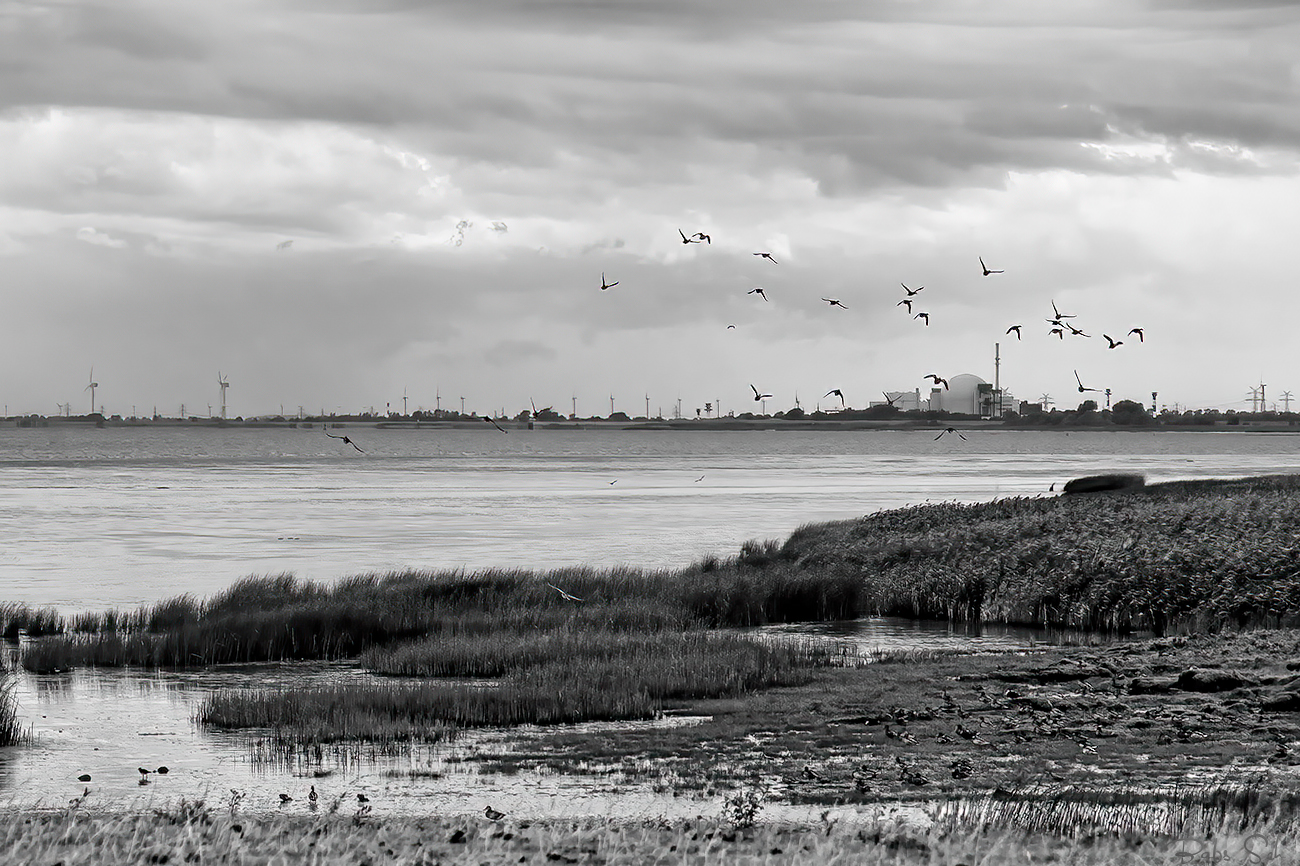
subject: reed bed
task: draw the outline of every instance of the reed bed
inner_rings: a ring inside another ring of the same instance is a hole
[[[1269,476],[1235,481],[1177,482],[1117,493],[1051,498],[1015,498],[980,504],[936,504],[877,513],[860,519],[802,527],[791,536],[778,554],[788,567],[825,575],[856,576],[863,582],[864,606],[875,613],[924,618],[994,621],[1101,630],[1151,629],[1160,635],[1172,628],[1293,622],[1300,607],[1300,476]]]
[[[65,619],[52,607],[34,608],[24,603],[0,603],[0,637],[12,641],[17,640],[21,633],[34,637],[61,633],[66,629]]]
[[[268,728],[277,738],[313,742],[359,739],[374,741],[421,737],[424,730],[440,738],[459,727],[568,724],[580,722],[650,719],[660,714],[668,702],[703,698],[741,696],[764,688],[807,682],[812,667],[833,663],[832,653],[813,645],[774,646],[735,636],[694,632],[643,635],[599,633],[584,643],[576,632],[571,640],[547,641],[546,636],[528,635],[512,643],[514,654],[506,657],[492,655],[476,665],[476,654],[493,640],[433,640],[401,648],[391,654],[395,666],[405,672],[443,671],[438,660],[444,648],[457,654],[457,675],[500,676],[500,681],[484,685],[460,682],[385,683],[285,690],[227,690],[216,693],[197,712],[200,722],[224,728]]]
[[[14,693],[13,673],[6,667],[0,667],[0,747],[16,745],[26,741],[25,732],[19,720],[17,703]]]

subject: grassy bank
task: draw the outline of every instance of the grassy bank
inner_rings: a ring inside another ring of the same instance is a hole
[[[22,742],[24,738],[24,732],[18,717],[18,707],[13,691],[13,684],[12,673],[7,667],[0,666],[0,747],[16,745]]]
[[[143,814],[115,815],[89,813],[86,806],[55,813],[10,812],[0,824],[0,845],[12,862],[81,864],[174,863],[236,864],[293,862],[423,864],[538,863],[669,864],[863,864],[867,866],[951,866],[976,863],[1012,866],[1050,862],[1089,864],[1264,863],[1288,866],[1300,863],[1300,838],[1293,830],[1264,825],[1247,829],[1226,828],[1208,838],[1063,837],[958,827],[911,830],[883,821],[849,825],[781,826],[745,827],[714,819],[672,823],[595,821],[491,822],[481,818],[375,818],[329,814],[311,818],[227,813],[188,803]]]
[[[1300,476],[1272,476],[1230,481],[1176,482],[1116,493],[1040,498],[1015,498],[980,504],[935,504],[877,513],[855,520],[806,526],[795,532],[773,557],[778,566],[828,579],[859,578],[866,608],[880,614],[925,618],[996,621],[1095,629],[1154,629],[1158,635],[1171,628],[1279,623],[1300,613]]]

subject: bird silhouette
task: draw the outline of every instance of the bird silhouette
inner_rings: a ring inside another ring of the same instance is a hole
[[[702,232],[697,232],[691,237],[699,243],[699,239],[711,244],[711,238],[709,235]]]
[[[935,437],[936,441],[944,435],[948,433],[954,433],[961,439],[965,441],[966,437],[959,431],[955,428],[950,426],[941,431],[939,435]]]
[[[766,399],[771,398],[773,395],[769,393],[760,393],[758,389],[751,384],[751,388],[754,392],[754,400],[757,402]]]
[[[169,772],[169,768],[166,766],[161,766],[156,769],[155,773],[159,775],[167,775]]]
[[[736,329],[736,325],[734,324],[728,324],[726,329]]]
[[[1101,393],[1101,389],[1084,387],[1076,369],[1074,372],[1078,386],[1078,392],[1083,393],[1089,391]]]
[[[1080,329],[1074,327],[1068,323],[1065,323],[1065,327],[1070,331],[1072,335],[1077,336],[1088,337],[1092,336],[1085,333]]]
[[[369,802],[369,798],[363,793],[357,793],[356,798],[358,802],[364,804]]]
[[[761,287],[755,287],[747,292],[747,294],[757,294],[762,297],[765,301],[769,300],[766,295],[764,289]]]
[[[491,806],[489,805],[485,807],[484,814],[487,819],[494,821],[498,821],[505,817],[506,813],[496,810]]]
[[[907,297],[913,297],[926,287],[922,286],[914,290],[908,287],[904,284],[900,283],[900,284],[907,294]]]
[[[831,307],[838,306],[844,309],[848,308],[837,299],[825,298],[823,296],[822,300],[827,302]]]
[[[1002,270],[992,270],[987,268],[981,257],[979,259],[981,266],[983,276],[987,277],[991,274],[1000,274],[1005,272]]]
[[[679,234],[681,235],[683,244],[698,243],[701,241],[692,238],[688,238],[679,227]]]
[[[1109,342],[1108,349],[1114,349],[1118,346],[1123,345],[1123,341],[1117,341],[1105,334],[1102,335]]]
[[[883,397],[884,396],[887,403],[890,407],[894,407],[897,400],[901,398],[901,395],[891,398],[887,392],[882,392]]]
[[[927,327],[930,324],[929,319],[929,312],[919,312],[914,315],[914,319],[919,318],[923,318]]]
[[[1021,340],[1021,325],[1017,324],[1012,326],[1007,329],[1006,333],[1009,334],[1015,332],[1018,340]]]
[[[912,311],[912,300],[909,298],[904,298],[897,303],[896,306],[906,306],[908,312],[911,313]]]
[[[91,774],[83,774],[78,777],[78,781],[83,782],[88,782],[92,780]]]
[[[770,261],[774,264],[779,264],[773,257],[770,252],[762,251],[764,252],[755,252],[751,254],[762,257]]]
[[[548,582],[547,586],[555,590],[564,600],[579,602],[584,600],[571,594],[553,584]]]
[[[949,389],[949,384],[947,380],[935,374],[927,374],[922,378],[929,378],[933,380],[933,384],[936,385],[943,384],[945,390]]]
[[[319,796],[316,791],[313,784],[309,793],[308,798],[310,802],[313,806],[318,802]]]
[[[1130,330],[1129,335],[1138,334],[1140,342],[1144,342],[1144,328],[1134,328]]]
[[[1049,331],[1049,335],[1057,335],[1059,339],[1063,340],[1064,330],[1063,328],[1053,328]]]
[[[706,476],[705,475],[701,475],[692,483],[698,483],[702,481],[703,481]]]
[[[338,436],[329,433],[327,429],[322,428],[324,433],[330,438],[340,440],[350,445],[360,453],[366,453],[361,449],[346,435]]]
[[[840,389],[833,389],[825,393],[823,396],[837,395],[840,398],[842,403],[842,407],[846,405],[844,397]]]
[[[613,287],[619,284],[619,280],[612,283],[607,283],[604,272],[602,272],[602,276],[601,283],[602,281],[601,289],[602,291]]]
[[[508,431],[501,427],[494,419],[489,416],[484,416],[484,421],[490,423],[498,430],[503,433],[508,433]]]
[[[284,793],[280,793],[279,796],[280,803],[283,805],[293,801],[293,797],[289,795]]]
[[[1054,313],[1055,319],[1059,320],[1067,318],[1074,318],[1078,316],[1071,314],[1064,314],[1060,313],[1053,300],[1051,302]]]

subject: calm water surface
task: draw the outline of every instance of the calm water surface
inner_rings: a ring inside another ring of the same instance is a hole
[[[1198,432],[1113,433],[971,430],[967,442],[926,431],[693,432],[550,429],[527,430],[381,429],[353,425],[345,429],[367,453],[359,454],[315,429],[0,427],[0,598],[77,610],[155,601],[184,592],[206,597],[244,575],[290,572],[313,580],[395,569],[545,568],[564,565],[681,567],[705,555],[731,556],[748,539],[783,538],[804,522],[853,518],[876,510],[939,500],[984,501],[999,497],[1047,495],[1049,485],[1078,475],[1121,470],[1145,472],[1150,480],[1300,471],[1300,434]]]

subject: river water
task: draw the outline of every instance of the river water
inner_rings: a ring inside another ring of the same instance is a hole
[[[320,581],[369,571],[572,565],[678,567],[706,555],[732,556],[748,538],[783,538],[800,525],[930,501],[1049,495],[1048,486],[1077,476],[1109,471],[1139,471],[1151,481],[1300,471],[1300,435],[1205,432],[1113,433],[968,430],[966,441],[928,431],[780,432],[564,430],[399,430],[352,426],[344,429],[365,451],[361,454],[313,429],[63,427],[0,430],[0,601],[54,605],[66,611],[131,606],[185,593],[206,597],[243,575],[288,572]],[[718,814],[722,799],[677,798],[607,772],[588,776],[482,774],[462,758],[515,746],[540,731],[484,731],[398,756],[326,755],[319,761],[263,761],[247,736],[203,730],[193,720],[200,702],[216,688],[268,684],[296,685],[368,674],[345,665],[225,667],[205,672],[83,671],[47,677],[18,673],[15,693],[34,745],[0,750],[0,802],[62,806],[89,786],[88,806],[129,808],[203,797],[219,807],[239,790],[243,808],[306,810],[309,786],[350,814],[363,792],[376,812],[479,813],[489,802],[521,816],[687,817]],[[875,618],[858,622],[776,627],[772,635],[818,636],[868,650],[943,646],[978,650],[1028,647],[1050,635],[995,627],[974,635],[947,626]],[[138,769],[162,766],[171,771],[140,786]],[[280,807],[280,792],[295,799]]]
[[[784,538],[802,523],[855,517],[881,509],[941,500],[984,501],[999,497],[1048,495],[1049,486],[1079,475],[1110,471],[1143,471],[1150,481],[1300,471],[1300,434],[968,430],[965,442],[950,435],[936,441],[934,431],[685,431],[540,428],[536,430],[384,429],[354,425],[332,433],[353,437],[364,453],[323,435],[323,430],[192,427],[101,428],[66,425],[30,429],[0,427],[0,600],[80,610],[153,602],[185,592],[205,598],[244,575],[290,573],[317,580],[399,569],[546,568],[563,565],[680,567],[706,555],[732,556],[747,539]]]

